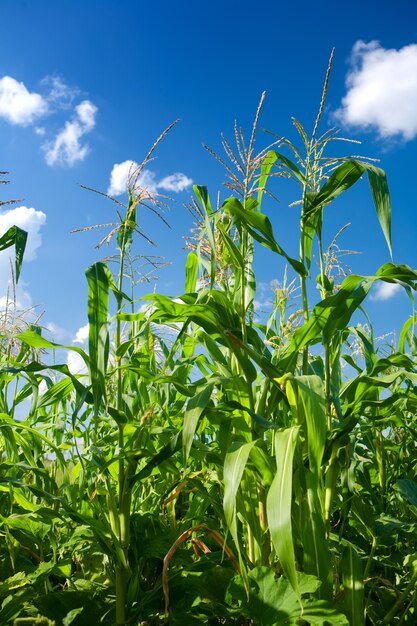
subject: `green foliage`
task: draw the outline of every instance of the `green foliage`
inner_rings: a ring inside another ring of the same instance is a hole
[[[237,155],[226,140],[226,152],[237,172],[225,164],[234,194],[214,209],[207,188],[196,185],[194,207],[200,221],[185,264],[185,293],[174,299],[156,292],[148,296],[149,310],[138,309],[128,271],[136,233],[146,238],[136,222],[139,205],[158,213],[158,200],[138,186],[139,174],[155,147],[129,179],[127,209],[107,241],[117,232],[118,270],[115,277],[104,260],[86,269],[89,352],[68,345],[83,359],[89,374],[74,375],[67,367],[39,354],[60,347],[44,339],[38,327],[28,327],[16,337],[17,349],[4,350],[0,378],[0,623],[6,626],[30,624],[63,626],[88,624],[232,624],[272,626],[287,624],[336,625],[416,624],[417,542],[416,427],[417,394],[415,314],[405,321],[397,346],[381,349],[370,328],[356,322],[376,281],[400,284],[412,300],[417,282],[417,270],[388,261],[370,275],[347,275],[338,286],[326,260],[324,210],[367,174],[378,219],[391,254],[391,210],[386,175],[365,158],[326,157],[326,148],[337,133],[332,130],[317,138],[325,93],[311,138],[296,119],[294,124],[302,142],[300,149],[288,139],[253,156],[258,110],[249,143],[245,143],[242,131],[236,131]],[[291,258],[279,245],[269,216],[268,186],[274,174],[296,183],[300,190],[299,257]],[[289,264],[266,323],[255,323],[256,276],[253,269],[258,243]],[[16,246],[16,278],[19,275],[26,237],[15,226],[0,239],[0,247]],[[302,306],[291,313],[291,286],[299,283]],[[311,281],[313,252],[320,264],[317,282]]]

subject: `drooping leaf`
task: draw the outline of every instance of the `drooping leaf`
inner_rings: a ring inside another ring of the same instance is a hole
[[[184,423],[182,436],[182,440],[184,460],[184,466],[186,466],[195,433],[197,427],[198,421],[206,408],[211,396],[214,384],[209,382],[204,388],[189,399],[184,416]]]
[[[288,262],[299,275],[307,275],[306,269],[301,262],[288,256],[285,252],[279,245],[276,240],[273,232],[271,223],[267,216],[258,212],[245,210],[239,200],[232,197],[225,201],[223,208],[226,212],[231,214],[239,219],[251,236],[263,245],[286,259]]]
[[[288,351],[280,362],[280,366],[286,371],[293,369],[296,363],[296,353],[303,347],[320,339],[327,344],[338,331],[342,331],[348,324],[353,314],[363,302],[371,287],[376,281],[381,280],[392,283],[397,283],[412,290],[416,289],[417,272],[406,265],[395,265],[391,263],[386,263],[372,276],[366,276],[350,275],[343,281],[338,292],[324,299],[315,306],[308,322],[294,332]]]
[[[198,185],[193,185],[193,189],[198,199],[209,216],[213,211],[210,200],[207,187]]]
[[[0,251],[4,250],[14,245],[15,247],[15,278],[17,284],[20,276],[22,263],[28,235],[27,232],[16,226],[12,226],[7,231],[7,232],[0,237]]]

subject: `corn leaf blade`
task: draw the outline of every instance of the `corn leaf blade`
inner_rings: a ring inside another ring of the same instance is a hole
[[[295,563],[295,555],[292,534],[291,514],[293,458],[299,427],[294,426],[283,430],[275,431],[274,437],[277,471],[267,496],[267,513],[272,542],[283,570],[295,592],[300,597],[297,574]]]

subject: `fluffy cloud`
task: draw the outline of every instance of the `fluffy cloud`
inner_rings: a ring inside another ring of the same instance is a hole
[[[0,236],[4,234],[11,226],[15,225],[27,231],[28,235],[27,243],[24,258],[24,262],[33,261],[36,257],[37,251],[41,244],[40,228],[45,224],[46,216],[43,212],[23,206],[20,206],[0,213]],[[10,283],[10,258],[14,259],[14,248],[12,247],[0,252],[0,308],[3,308],[6,303],[6,296],[7,288]],[[29,293],[25,287],[23,271],[17,290],[17,305],[19,309],[26,309],[33,305]]]
[[[117,196],[121,195],[126,192],[128,178],[137,167],[138,165],[136,162],[127,160],[125,161],[114,165],[112,169],[110,177],[110,181],[107,193],[112,196]]]
[[[30,125],[48,113],[48,106],[46,100],[39,93],[29,92],[24,84],[9,76],[4,76],[0,81],[0,116],[10,123],[15,125],[26,126]]]
[[[188,178],[185,174],[177,172],[164,178],[158,183],[158,188],[177,193],[183,191],[192,185],[192,179]]]
[[[45,98],[50,106],[51,109],[60,109],[65,110],[72,107],[74,99],[80,95],[80,90],[76,87],[71,87],[65,83],[62,77],[54,75],[55,76],[47,76],[41,81],[41,85],[46,89],[46,93]]]
[[[146,188],[152,195],[160,189],[177,193],[183,191],[191,185],[193,181],[182,173],[176,173],[168,176],[158,181],[154,172],[146,169],[141,172],[136,184],[138,187]],[[109,185],[107,193],[112,196],[118,196],[126,193],[128,180],[138,166],[135,161],[127,160],[123,162],[114,164],[111,172]]]
[[[97,108],[90,100],[84,100],[73,109],[75,99],[80,93],[79,88],[68,86],[60,76],[48,76],[41,81],[42,93],[30,92],[24,84],[9,76],[0,77],[0,117],[13,125],[32,126],[36,135],[48,137],[48,129],[35,123],[40,119],[60,111],[74,109],[73,115],[53,140],[47,140],[42,146],[47,164],[52,165],[59,164],[71,166],[85,158],[89,150],[89,146],[82,141],[83,137],[94,128]]]
[[[362,128],[376,128],[380,137],[389,137],[400,136],[405,140],[412,140],[417,134],[417,108],[415,104],[417,100],[417,44],[408,45],[400,49],[384,49],[376,40],[369,43],[357,41],[353,48],[351,60],[351,69],[346,78],[347,93],[335,116],[345,124]]]
[[[400,292],[402,288],[399,284],[395,283],[380,282],[375,285],[371,299],[375,301],[385,301],[390,299]]]
[[[73,343],[77,343],[83,345],[87,342],[89,334],[89,325],[88,323],[84,326],[79,328],[73,340]]]
[[[68,351],[67,360],[67,365],[71,373],[76,374],[88,374],[88,369],[82,357],[76,352]],[[77,345],[86,351],[88,351],[88,344],[89,324],[87,323],[86,325],[79,328],[74,337],[72,343]]]
[[[88,374],[88,368],[83,358],[77,353],[72,351],[68,351],[67,361],[66,363],[70,372],[75,375],[76,374]]]
[[[76,162],[84,160],[89,150],[89,146],[81,142],[82,138],[94,128],[97,108],[92,102],[85,100],[75,108],[76,115],[72,121],[68,121],[53,142],[49,142],[44,145],[45,155],[45,159],[48,165],[62,164],[64,165],[73,166]]]

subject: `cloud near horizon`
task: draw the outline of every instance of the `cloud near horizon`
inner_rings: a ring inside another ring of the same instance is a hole
[[[137,185],[148,189],[149,193],[154,194],[160,189],[166,191],[178,193],[183,191],[193,184],[193,180],[182,173],[178,172],[165,177],[158,181],[154,172],[150,170],[144,169],[138,178]],[[114,164],[110,176],[109,186],[107,192],[111,196],[119,196],[127,192],[128,179],[134,172],[138,165],[135,161],[127,160],[123,162]]]
[[[345,125],[365,129],[375,128],[380,138],[402,137],[407,142],[417,136],[417,108],[415,104],[417,100],[417,44],[411,44],[398,49],[384,49],[377,40],[369,42],[357,41],[353,47],[350,62],[351,67],[346,79],[347,92],[335,114],[336,118]]]

